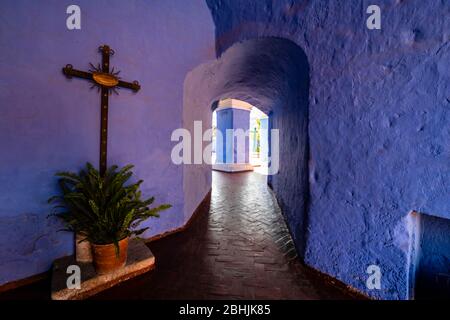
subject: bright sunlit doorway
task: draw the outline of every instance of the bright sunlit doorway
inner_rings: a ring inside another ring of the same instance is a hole
[[[254,106],[247,104],[249,103],[241,102],[249,106],[248,110],[248,114],[244,121],[239,121],[239,127],[232,121],[232,125],[228,125],[227,129],[241,129],[245,130],[246,134],[245,142],[236,138],[233,140],[233,144],[245,144],[238,146],[234,145],[225,149],[225,152],[234,153],[234,157],[247,159],[252,170],[259,173],[263,173],[267,172],[269,158],[268,160],[269,150],[269,136],[268,132],[269,128],[269,116]],[[211,159],[213,165],[220,163],[217,158],[217,151],[218,145],[217,138],[219,129],[221,132],[224,138],[226,134],[223,125],[218,127],[218,117],[217,112],[215,109],[212,114],[212,155]],[[240,157],[240,153],[246,153],[245,157]]]

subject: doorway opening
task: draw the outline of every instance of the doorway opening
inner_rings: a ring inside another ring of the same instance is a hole
[[[266,114],[256,107],[238,99],[221,99],[217,104],[212,113],[212,149],[211,161],[213,170],[228,172],[254,171],[262,174],[267,173],[269,158],[269,118]]]

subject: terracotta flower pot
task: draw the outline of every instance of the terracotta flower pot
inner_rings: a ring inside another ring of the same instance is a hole
[[[116,255],[116,249],[114,244],[110,244],[102,245],[92,244],[93,253],[94,259],[94,265],[96,270],[98,274],[104,274],[115,271],[125,266],[127,258],[127,253],[129,237],[119,240],[119,256]]]

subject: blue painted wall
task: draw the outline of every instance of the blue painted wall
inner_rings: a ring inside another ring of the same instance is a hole
[[[413,234],[406,217],[411,210],[423,211],[444,218],[450,218],[450,130],[448,125],[450,116],[450,34],[447,19],[450,5],[448,1],[357,1],[307,1],[279,0],[244,1],[232,0],[217,1],[207,0],[216,25],[216,47],[219,55],[239,41],[270,36],[280,37],[292,40],[306,52],[310,68],[309,113],[309,178],[310,194],[307,227],[305,260],[307,264],[331,275],[375,298],[404,299],[409,297],[409,271]],[[382,11],[382,29],[370,31],[366,27],[366,8],[371,4],[379,4]],[[382,269],[382,290],[370,290],[365,286],[367,265],[376,264]],[[289,222],[297,217],[287,215]]]
[[[216,139],[216,149],[217,153],[216,160],[217,163],[227,163],[227,154],[229,157],[231,162],[231,156],[233,152],[232,147],[233,145],[230,143],[227,144],[227,140],[226,129],[233,129],[233,114],[232,109],[223,109],[225,110],[220,110],[216,112],[217,120],[217,129],[219,133],[222,137],[222,139]]]
[[[146,1],[142,0],[122,1],[117,0],[75,1],[81,7],[82,21],[81,30],[69,31],[66,27],[66,9],[73,1],[43,1],[7,0],[0,3],[0,150],[0,284],[47,271],[53,259],[72,251],[72,240],[69,235],[55,232],[60,226],[54,221],[45,219],[50,209],[45,200],[57,191],[53,174],[59,170],[79,170],[87,160],[97,165],[99,144],[99,95],[96,90],[89,90],[90,84],[86,81],[65,78],[60,69],[68,63],[79,69],[89,69],[89,62],[96,64],[101,58],[97,50],[99,45],[107,43],[116,51],[111,62],[126,80],[139,80],[143,89],[136,94],[124,89],[110,98],[109,164],[136,164],[135,174],[144,180],[143,189],[145,195],[154,195],[158,201],[171,203],[173,208],[150,222],[151,230],[144,236],[149,236],[181,226],[185,221],[182,183],[183,167],[171,164],[170,153],[173,144],[170,140],[171,131],[182,126],[183,84],[186,74],[201,62],[214,57],[214,27],[207,5],[201,0]]]
[[[246,135],[244,141],[241,141],[238,137],[234,137],[233,146],[233,163],[249,163],[249,137],[250,136]],[[248,132],[250,123],[250,111],[238,109],[232,109],[233,115],[233,129],[240,129],[243,133]],[[237,131],[236,134],[240,134]]]

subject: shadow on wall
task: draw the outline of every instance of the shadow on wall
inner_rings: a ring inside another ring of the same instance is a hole
[[[269,177],[269,181],[276,195],[286,219],[300,257],[304,256],[306,239],[307,221],[307,209],[309,193],[308,180],[308,107],[309,85],[309,66],[306,55],[300,47],[291,41],[280,38],[269,37],[240,42],[228,49],[218,60],[201,65],[188,74],[185,81],[184,96],[183,127],[193,132],[194,121],[202,121],[204,130],[211,127],[210,106],[216,101],[226,98],[231,98],[246,101],[270,116],[270,129],[279,129],[279,151],[271,145],[271,152],[279,152],[279,170],[277,174]],[[184,165],[183,181],[185,204],[185,219],[187,220],[211,186],[211,176],[210,167],[206,165]]]
[[[415,299],[430,299],[437,298],[441,299],[445,298],[450,299],[450,220],[432,216],[425,214],[420,214],[420,242],[418,262],[416,271],[415,294]]]

